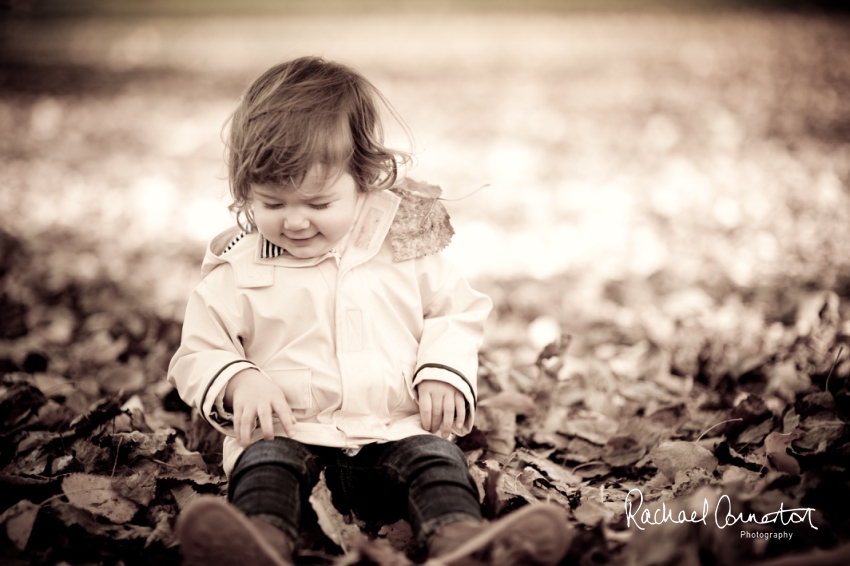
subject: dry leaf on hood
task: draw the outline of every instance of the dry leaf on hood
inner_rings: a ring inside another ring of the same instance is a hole
[[[389,230],[389,236],[394,252],[393,260],[397,262],[434,254],[447,247],[454,233],[446,209],[436,196],[421,196],[417,193],[424,191],[432,194],[440,188],[408,180],[403,186],[391,190],[402,198],[396,216]]]
[[[77,473],[65,477],[62,482],[62,489],[71,504],[77,507],[106,518],[117,525],[129,522],[138,510],[137,504],[117,493],[113,487],[111,478],[97,475]]]

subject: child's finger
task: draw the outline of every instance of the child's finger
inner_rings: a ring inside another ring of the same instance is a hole
[[[447,439],[451,433],[452,424],[455,414],[455,408],[454,395],[448,394],[443,397],[442,410],[442,421],[440,427],[440,436]]]
[[[455,396],[455,413],[457,417],[456,420],[456,425],[458,429],[462,429],[466,419],[466,404],[465,399],[462,394],[458,393]]]
[[[440,430],[441,424],[444,419],[444,406],[443,399],[437,397],[435,400],[432,396],[432,402],[430,426],[429,431],[436,433]]]
[[[287,436],[292,438],[293,432],[293,427],[295,423],[295,420],[287,403],[276,398],[273,402],[273,408]]]
[[[266,440],[270,440],[274,438],[274,427],[272,417],[272,410],[271,406],[265,404],[261,404],[258,409],[258,416],[261,430],[263,434],[263,438]]]
[[[257,416],[256,409],[254,406],[244,409],[240,422],[241,431],[240,429],[239,440],[240,444],[244,447],[250,446],[253,429],[254,431]]]
[[[234,435],[238,441],[240,440],[241,422],[241,416],[243,411],[241,405],[234,407],[233,425],[234,431]]]
[[[429,432],[431,431],[431,424],[432,420],[431,415],[432,403],[430,395],[426,394],[420,394],[419,398],[420,416],[423,429]]]

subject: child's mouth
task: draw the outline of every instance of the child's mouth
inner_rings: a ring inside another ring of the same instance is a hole
[[[315,236],[316,235],[304,238],[299,238],[287,237],[287,239],[291,242],[296,245],[304,245],[310,242]]]

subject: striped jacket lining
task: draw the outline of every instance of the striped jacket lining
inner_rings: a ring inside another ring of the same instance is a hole
[[[285,250],[279,246],[267,240],[261,235],[261,258],[275,258],[284,253]],[[222,254],[226,253],[232,249],[236,244],[248,234],[252,230],[241,230],[234,238],[223,250]]]

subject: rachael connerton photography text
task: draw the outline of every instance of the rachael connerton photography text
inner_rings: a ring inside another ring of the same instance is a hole
[[[625,500],[627,527],[631,527],[632,523],[642,531],[649,525],[660,525],[666,523],[700,523],[707,525],[712,515],[714,524],[721,529],[738,524],[755,524],[762,525],[779,523],[784,526],[807,522],[812,529],[819,530],[812,523],[812,514],[816,509],[807,507],[801,508],[786,509],[781,501],[777,511],[763,514],[753,513],[746,514],[742,512],[734,513],[732,509],[732,501],[726,493],[720,496],[712,512],[708,499],[704,497],[701,512],[681,510],[677,512],[667,508],[666,502],[662,502],[661,507],[654,510],[642,509],[644,498],[640,489],[634,488],[629,491]],[[791,539],[791,533],[752,533],[742,530],[742,537],[753,538],[787,538]]]

